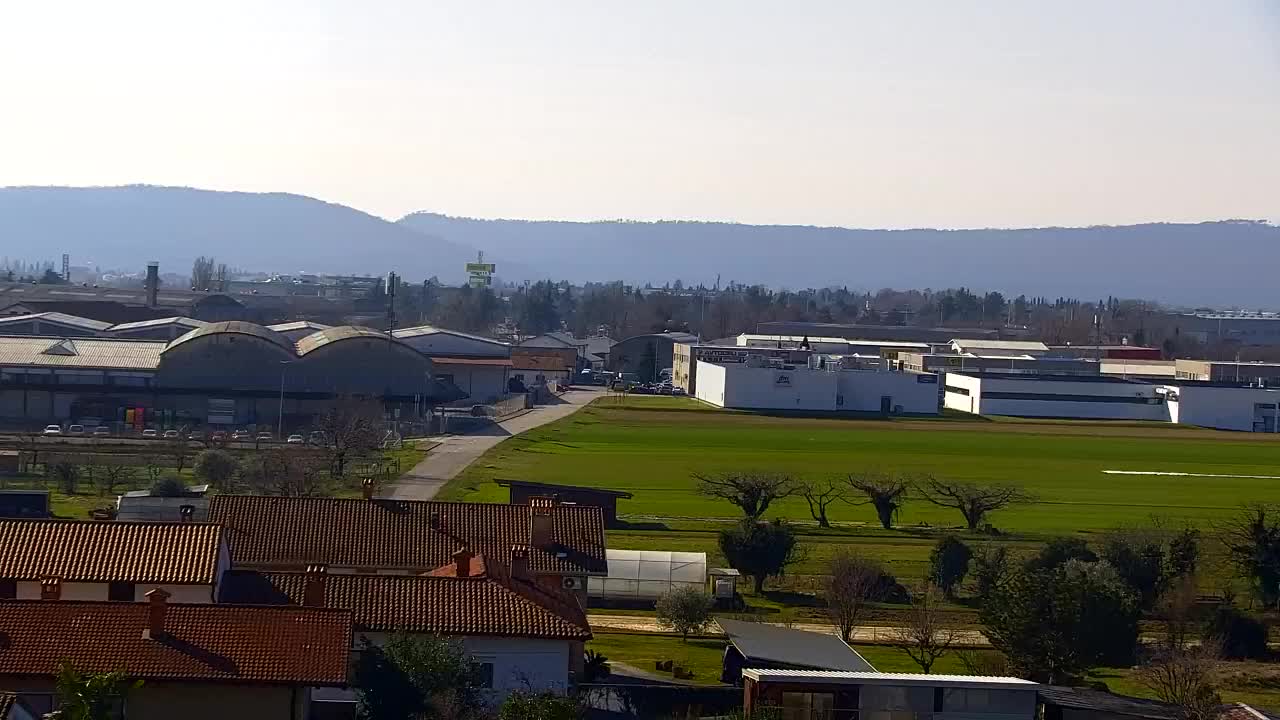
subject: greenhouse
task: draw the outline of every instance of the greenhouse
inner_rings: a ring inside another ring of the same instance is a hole
[[[624,600],[656,599],[671,590],[686,587],[702,590],[706,589],[707,575],[706,553],[627,550],[606,549],[608,576],[603,578],[593,577],[588,579],[588,597]]]

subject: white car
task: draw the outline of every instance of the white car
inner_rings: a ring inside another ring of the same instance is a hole
[[[85,426],[77,424],[68,425],[67,432],[68,435],[85,435]]]
[[[42,434],[45,436],[61,436],[63,433],[61,427],[55,424],[50,424],[45,427]]]
[[[293,434],[288,436],[286,443],[291,445],[294,444],[305,444],[305,438],[300,434]]]
[[[147,428],[142,431],[141,437],[145,439],[154,439],[158,437],[158,431],[153,428]]]

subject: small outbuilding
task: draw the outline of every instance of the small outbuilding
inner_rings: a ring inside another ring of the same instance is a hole
[[[850,646],[834,635],[795,630],[762,623],[722,619],[717,619],[718,623],[727,635],[729,643],[725,650],[721,682],[740,685],[743,668],[785,670],[806,670],[862,672],[876,672],[875,668]]]
[[[606,528],[615,528],[619,526],[617,518],[617,499],[630,499],[634,496],[629,492],[589,487],[553,484],[528,481],[499,479],[495,482],[500,486],[509,488],[509,504],[527,505],[534,497],[553,497],[561,502],[602,508]]]

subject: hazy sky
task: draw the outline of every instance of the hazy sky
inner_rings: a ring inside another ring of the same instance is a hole
[[[1068,225],[1239,217],[1280,219],[1280,0],[814,1],[487,2],[228,0],[0,0],[0,184],[96,185],[146,183],[308,194],[392,218],[417,209],[486,217],[563,218],[696,218],[870,227]]]

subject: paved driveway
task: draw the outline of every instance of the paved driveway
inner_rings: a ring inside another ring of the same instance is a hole
[[[455,477],[485,452],[509,438],[572,414],[593,400],[603,395],[603,388],[566,391],[554,404],[540,405],[525,413],[475,433],[437,438],[440,444],[431,450],[427,457],[399,479],[383,497],[414,500],[431,500],[447,481]]]

